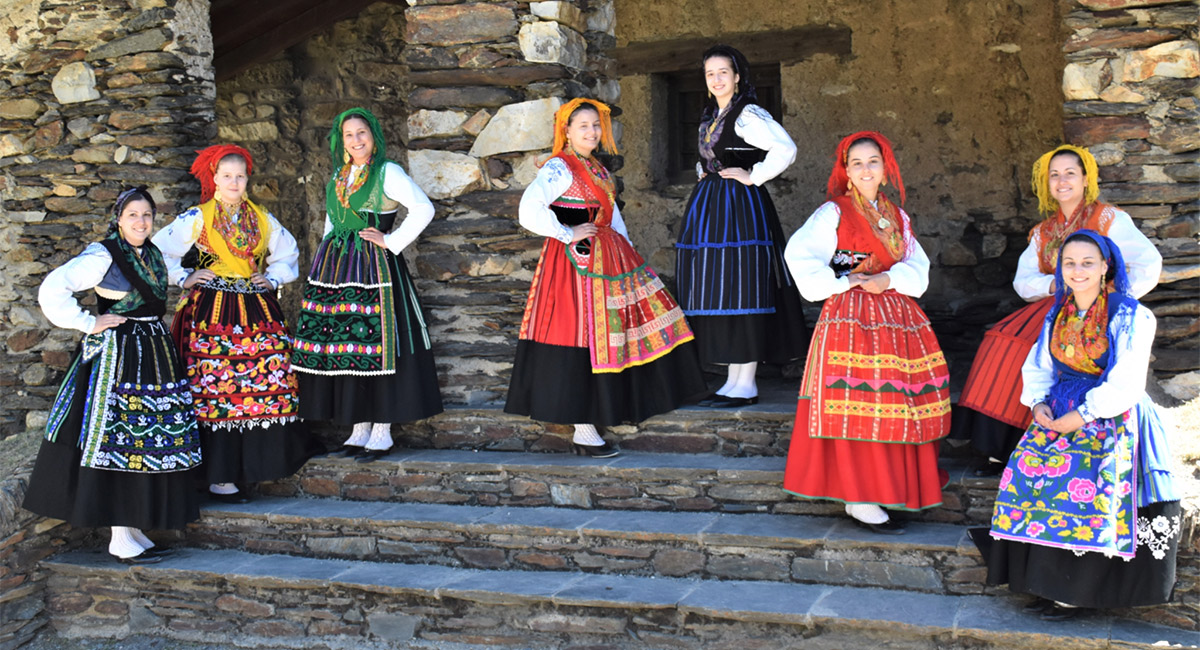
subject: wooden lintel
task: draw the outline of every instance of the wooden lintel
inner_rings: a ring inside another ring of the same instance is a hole
[[[828,25],[824,26],[809,26],[785,30],[755,32],[632,43],[626,46],[614,49],[609,55],[617,61],[619,75],[664,73],[699,68],[701,56],[706,49],[718,43],[724,43],[739,49],[752,64],[772,62],[791,64],[821,53],[843,57],[851,54],[851,30],[844,26]]]

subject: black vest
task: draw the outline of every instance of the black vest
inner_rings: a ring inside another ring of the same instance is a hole
[[[716,160],[720,162],[722,168],[741,168],[749,170],[756,164],[764,160],[767,152],[752,146],[736,134],[736,121],[742,112],[751,102],[740,100],[730,110],[723,119],[724,123],[720,137],[713,147],[713,152]]]

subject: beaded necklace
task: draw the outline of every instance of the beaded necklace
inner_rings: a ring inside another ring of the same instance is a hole
[[[865,219],[875,235],[885,246],[894,259],[898,261],[902,259],[905,252],[904,238],[901,224],[897,209],[887,199],[882,193],[877,194],[877,200],[875,205],[865,200],[857,189],[851,185],[850,190],[855,207]]]

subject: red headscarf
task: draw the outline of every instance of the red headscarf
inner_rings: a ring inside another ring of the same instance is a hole
[[[855,141],[866,138],[874,141],[878,146],[882,155],[886,180],[898,188],[902,206],[906,197],[905,189],[890,141],[880,133],[868,131],[861,131],[847,136],[840,141],[835,154],[836,158],[827,186],[827,198],[832,199],[841,196],[846,193],[849,179],[846,169],[849,148]]]
[[[236,145],[228,144],[210,146],[198,152],[196,159],[190,169],[190,173],[201,183],[201,203],[209,201],[214,195],[216,190],[214,176],[220,160],[227,155],[237,155],[245,159],[247,175],[251,175],[253,168],[253,161],[248,151]]]

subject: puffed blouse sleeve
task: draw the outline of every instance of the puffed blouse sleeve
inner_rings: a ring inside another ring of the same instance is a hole
[[[79,255],[50,272],[39,287],[38,300],[43,313],[51,323],[59,327],[90,333],[95,326],[96,316],[85,311],[74,298],[73,293],[89,290],[100,284],[113,262],[108,250],[98,243],[92,243]]]
[[[552,158],[539,169],[535,178],[525,190],[519,203],[518,219],[521,226],[540,236],[553,238],[565,244],[570,243],[574,235],[573,230],[559,221],[550,205],[570,188],[572,181],[572,175],[565,162],[557,158]],[[616,213],[614,205],[614,229],[616,229]]]
[[[1020,398],[1021,403],[1029,407],[1045,401],[1054,382],[1054,374],[1053,363],[1049,349],[1051,323],[1044,321],[1038,340],[1027,356],[1022,366],[1022,390]]]
[[[830,264],[837,246],[837,230],[840,220],[840,210],[834,202],[826,202],[819,207],[789,239],[784,255],[788,268],[803,298],[809,301],[818,302],[850,289],[849,279],[845,277],[837,278]]]
[[[766,158],[753,166],[750,170],[750,181],[758,187],[781,174],[795,159],[797,150],[796,146],[784,128],[770,116],[766,110],[756,104],[749,104],[743,109],[735,123],[735,133],[750,145],[767,152]]]
[[[409,213],[400,225],[384,237],[385,246],[394,254],[398,254],[414,241],[433,219],[436,210],[428,197],[397,163],[389,161],[384,165],[384,193],[387,197],[404,205]]]
[[[203,217],[199,207],[192,207],[181,214],[157,232],[152,238],[152,242],[162,252],[170,283],[180,287],[192,270],[182,266],[181,259],[199,239],[203,225]]]
[[[1038,252],[1041,247],[1040,230],[1035,230],[1031,236],[1028,245],[1019,257],[1016,273],[1013,282],[1013,288],[1024,301],[1031,302],[1036,301],[1051,295],[1050,286],[1054,278],[1053,274],[1045,274],[1040,271]]]
[[[899,214],[904,223],[905,230],[912,233],[908,240],[905,257],[900,261],[896,263],[885,273],[889,278],[889,288],[914,298],[920,297],[928,288],[930,262],[923,248],[912,231],[910,218],[904,210],[899,209]]]
[[[298,266],[299,254],[298,246],[294,237],[277,219],[272,213],[267,214],[270,231],[268,238],[268,253],[264,275],[277,287],[295,280],[299,277],[299,270]]]
[[[1156,286],[1160,278],[1162,270],[1162,256],[1154,245],[1136,226],[1128,213],[1114,208],[1115,215],[1108,232],[1108,236],[1120,250],[1127,268],[1131,294],[1136,298],[1140,298]]]

